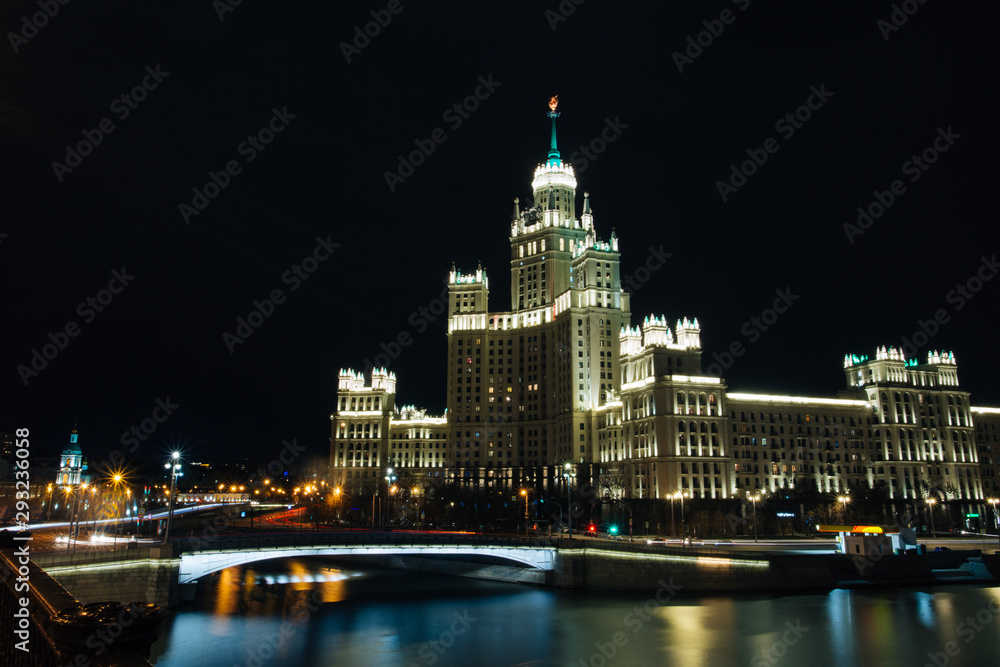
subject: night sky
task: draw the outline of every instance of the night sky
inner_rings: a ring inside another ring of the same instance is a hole
[[[991,259],[1000,251],[996,229],[997,3],[905,2],[896,13],[889,2],[820,3],[700,2],[641,4],[542,2],[529,9],[497,3],[439,2],[364,3],[74,2],[63,5],[36,30],[22,21],[42,10],[36,2],[6,2],[2,11],[2,151],[4,207],[0,230],[3,331],[0,364],[0,432],[29,427],[36,446],[58,453],[76,420],[84,453],[98,461],[167,398],[177,407],[133,455],[154,458],[180,442],[191,460],[273,459],[289,437],[325,456],[339,367],[362,368],[403,332],[413,339],[389,365],[399,375],[398,401],[442,412],[445,398],[445,320],[420,315],[442,292],[452,262],[471,272],[480,260],[491,278],[491,310],[509,309],[509,226],[513,197],[530,200],[532,172],[548,149],[547,100],[559,94],[559,149],[577,166],[578,207],[589,190],[599,236],[619,235],[623,276],[641,276],[652,251],[671,254],[633,293],[633,324],[649,313],[700,319],[705,366],[736,342],[744,349],[722,372],[732,389],[832,396],[843,387],[842,356],[912,339],[920,320],[946,320],[920,349],[954,349],[962,383],[977,405],[1000,405],[994,347],[1000,288]],[[278,289],[280,301],[244,341],[223,338]],[[754,324],[777,299],[776,291],[797,297],[765,331]],[[435,147],[399,179],[386,177],[419,145]],[[31,358],[54,339],[65,346],[35,374]],[[893,197],[880,216],[853,230],[859,211]],[[91,136],[85,156],[66,155]]]

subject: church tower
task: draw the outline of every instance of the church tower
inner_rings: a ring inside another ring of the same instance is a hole
[[[61,486],[73,486],[80,485],[83,480],[82,474],[86,467],[83,458],[82,451],[78,443],[78,432],[75,424],[70,435],[70,441],[68,447],[62,451],[60,458],[60,467],[57,476],[57,484]]]

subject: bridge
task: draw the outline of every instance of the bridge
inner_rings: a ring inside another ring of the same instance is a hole
[[[134,545],[113,552],[89,551],[32,556],[32,561],[84,603],[112,600],[137,600],[165,607],[174,606],[192,592],[196,581],[226,568],[277,558],[330,557],[416,572],[449,575],[568,588],[653,591],[665,581],[681,582],[686,592],[761,590],[771,591],[833,588],[834,582],[825,560],[812,556],[779,555],[704,548],[690,548],[588,539],[535,539],[476,534],[337,531],[309,533],[264,533],[245,535],[218,535],[172,539],[170,544]]]
[[[174,546],[180,549],[179,584],[192,583],[214,572],[230,567],[269,559],[316,556],[337,557],[364,557],[377,562],[387,557],[425,558],[429,556],[440,558],[450,557],[466,562],[478,562],[479,566],[463,573],[469,576],[478,571],[480,576],[525,583],[547,583],[556,567],[558,540],[530,539],[483,535],[408,533],[341,533],[330,534],[264,534],[252,536],[230,536],[185,538],[174,541]]]

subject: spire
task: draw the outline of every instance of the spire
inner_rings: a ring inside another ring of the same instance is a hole
[[[584,207],[583,214],[591,214],[592,212],[590,207],[589,196],[589,192],[585,192],[584,195],[585,200],[584,203]]]
[[[513,221],[516,221],[520,219],[519,202],[519,198],[515,197],[514,200]]]
[[[552,119],[552,123],[550,147],[548,155],[548,164],[561,162],[561,157],[557,147],[556,126],[556,119],[560,115],[556,110],[558,103],[558,94],[550,98],[549,105],[550,111],[547,115]]]

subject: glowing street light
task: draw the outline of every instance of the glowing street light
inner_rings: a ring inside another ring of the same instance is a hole
[[[926,502],[930,509],[929,510],[931,522],[932,538],[936,538],[936,532],[934,524],[934,509],[938,499],[932,497],[927,499]]]
[[[170,491],[168,493],[169,500],[168,515],[168,520],[164,538],[164,542],[168,542],[170,530],[172,523],[173,509],[175,493],[176,477],[184,475],[180,470],[181,466],[180,461],[180,453],[177,451],[173,451],[170,457],[164,467],[170,471],[171,481]]]
[[[528,537],[529,516],[529,512],[528,503],[529,502],[528,493],[527,489],[521,489],[520,494],[524,497],[525,503],[525,536]]]
[[[837,501],[841,504],[842,514],[842,522],[846,524],[846,509],[847,503],[849,503],[851,499],[849,495],[842,495],[837,497]]]
[[[756,507],[757,503],[761,498],[761,494],[755,494],[749,498],[753,501],[753,509],[754,531],[754,541],[757,542],[758,540],[758,532],[756,514]]]
[[[684,510],[684,500],[687,494],[684,492],[679,490],[670,496],[671,498],[671,507],[672,529],[673,532],[673,500],[677,499],[680,501],[682,525],[682,538],[686,533],[686,525]]]

